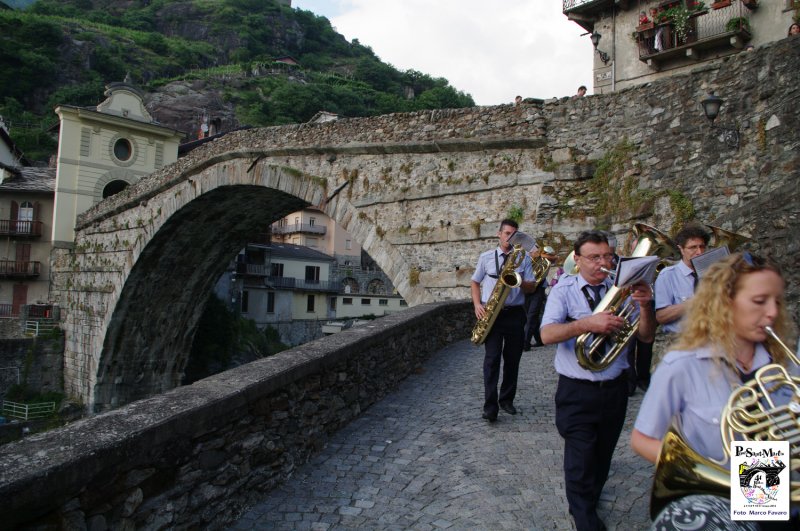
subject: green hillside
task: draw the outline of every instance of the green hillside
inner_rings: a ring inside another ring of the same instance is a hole
[[[414,71],[400,71],[380,61],[371,49],[336,33],[326,18],[264,0],[39,0],[24,10],[0,10],[0,113],[11,126],[11,135],[30,159],[45,160],[56,148],[46,129],[57,119],[52,111],[57,104],[92,105],[102,101],[105,84],[123,79],[127,73],[145,92],[156,92],[170,80],[203,79],[223,93],[226,101],[235,105],[236,119],[243,125],[261,126],[305,122],[320,109],[352,117],[427,109],[474,106],[473,98],[451,87],[447,80]],[[300,64],[293,68],[274,60],[288,55]]]

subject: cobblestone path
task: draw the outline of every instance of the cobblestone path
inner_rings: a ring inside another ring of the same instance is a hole
[[[557,378],[553,366],[554,347],[539,348],[523,354],[516,405],[519,411],[515,417],[502,412],[493,425],[482,419],[482,349],[464,340],[437,352],[420,372],[403,381],[399,388],[334,436],[321,453],[295,471],[293,477],[249,510],[229,529],[326,530],[363,529],[388,530],[533,529],[574,529],[564,494],[562,462],[562,440],[555,429],[553,400]],[[643,394],[639,391],[630,401],[626,425],[617,448],[598,512],[610,530],[647,529],[652,468],[629,449],[630,431]]]

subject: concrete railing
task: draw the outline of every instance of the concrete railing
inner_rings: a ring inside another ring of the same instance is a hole
[[[467,336],[474,322],[470,303],[446,302],[418,306],[205,379],[144,400],[0,447],[0,512],[4,520],[1,527],[20,529],[39,527],[72,528],[222,528],[324,447],[329,437],[391,391],[436,351]]]

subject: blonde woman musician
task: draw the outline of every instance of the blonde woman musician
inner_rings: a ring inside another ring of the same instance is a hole
[[[750,380],[758,369],[769,363],[788,364],[784,352],[778,348],[771,348],[765,327],[771,326],[780,337],[787,337],[790,326],[784,303],[784,280],[777,266],[749,253],[736,253],[711,266],[703,278],[688,308],[682,331],[655,371],[636,420],[631,440],[632,449],[648,460],[655,463],[659,454],[662,440],[675,416],[679,418],[683,435],[689,445],[701,455],[719,461],[725,460],[719,422],[721,414],[733,389]],[[691,496],[668,505],[654,523],[656,529],[676,529],[688,522],[704,520],[711,526],[698,529],[736,528],[729,518],[729,502],[710,496]],[[741,522],[740,529],[755,529],[749,523]],[[789,372],[796,372],[797,367],[791,367]]]

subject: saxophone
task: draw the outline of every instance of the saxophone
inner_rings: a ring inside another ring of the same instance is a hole
[[[472,331],[471,340],[476,346],[484,343],[491,329],[511,290],[521,286],[522,280],[521,275],[514,270],[524,262],[526,252],[521,245],[515,244],[508,256],[502,269],[498,275],[497,281],[485,305],[485,313],[483,318],[478,320]]]

